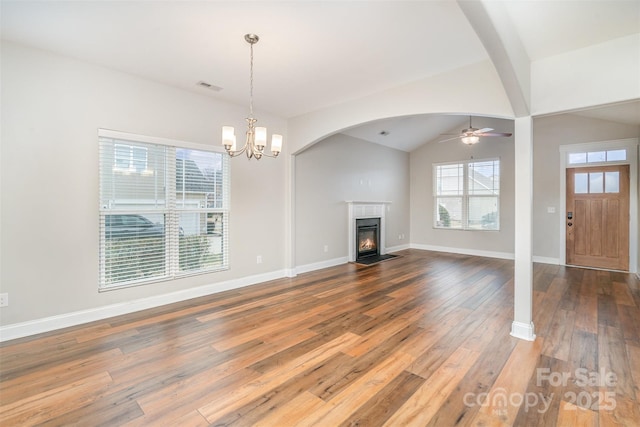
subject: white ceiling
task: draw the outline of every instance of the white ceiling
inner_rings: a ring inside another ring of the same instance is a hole
[[[640,1],[610,0],[512,0],[503,1],[530,59],[533,61],[640,32]]]
[[[333,1],[246,2],[192,1],[102,1],[98,2],[58,1],[35,2],[2,0],[2,38],[46,49],[189,90],[197,91],[240,104],[248,103],[250,46],[244,40],[245,33],[255,33],[261,38],[254,48],[254,91],[255,107],[288,118],[370,94],[435,74],[487,59],[487,54],[455,2]],[[195,86],[200,79],[224,89],[216,94]]]
[[[640,126],[640,100],[628,102],[588,109],[574,112],[574,114],[586,117],[601,119],[619,123]]]
[[[402,117],[390,118],[361,125],[344,131],[341,133],[357,138],[409,152],[426,143],[439,138],[443,132],[458,132],[467,127],[469,123],[469,117],[457,115],[418,115]],[[385,134],[381,134],[384,130]]]
[[[409,152],[429,142],[433,143],[449,138],[454,134],[459,134],[464,129],[469,127],[469,116],[440,114],[436,115],[419,115],[384,119],[368,123],[343,131],[344,134],[371,142]],[[627,102],[570,112],[575,115],[630,125],[640,126],[640,100]],[[474,117],[473,122],[474,127],[479,128],[485,127],[480,117]],[[501,132],[506,130],[496,128],[495,132]],[[380,135],[381,131],[386,131],[387,135]]]
[[[242,105],[248,104],[249,68],[249,46],[242,37],[247,33],[258,33],[260,41],[254,48],[254,108],[288,118],[351,100],[443,72],[488,59],[487,53],[455,0],[407,1],[79,1],[58,1],[0,0],[1,34],[3,39],[55,52],[180,88]],[[539,59],[634,33],[640,32],[640,2],[636,0],[561,1],[512,0],[503,2],[530,58]],[[432,117],[391,119],[346,132],[385,145],[377,133],[384,128],[393,129],[399,140],[396,147],[407,151],[441,133],[464,124],[464,117]],[[224,88],[218,92],[197,87],[198,80]]]

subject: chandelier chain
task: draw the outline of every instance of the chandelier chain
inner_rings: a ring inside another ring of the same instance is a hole
[[[253,43],[250,43],[250,117],[253,117]]]

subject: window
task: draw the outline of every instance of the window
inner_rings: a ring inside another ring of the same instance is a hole
[[[496,159],[491,160],[463,162],[452,164],[434,164],[434,197],[435,201],[434,228],[470,230],[499,230],[500,161]]]
[[[187,275],[228,269],[229,166],[228,157],[223,152],[191,147],[177,142],[100,130],[99,135],[100,155],[100,273],[99,288],[103,290],[171,279]]]
[[[622,161],[626,161],[626,149],[615,149],[606,151],[600,150],[596,151],[574,152],[568,153],[568,163],[573,165],[578,164],[611,162]]]
[[[620,190],[620,174],[616,171],[611,172],[600,172],[578,173],[574,173],[574,194],[581,194],[618,193]]]

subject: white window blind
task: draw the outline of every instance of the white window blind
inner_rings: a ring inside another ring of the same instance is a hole
[[[102,290],[170,279],[191,274],[210,272],[228,268],[229,170],[228,156],[221,152],[194,148],[171,141],[118,133],[115,138],[109,130],[99,133],[100,183],[100,273],[99,286]]]
[[[492,160],[473,161],[444,164],[434,164],[434,228],[470,230],[499,230],[500,159],[490,159]]]

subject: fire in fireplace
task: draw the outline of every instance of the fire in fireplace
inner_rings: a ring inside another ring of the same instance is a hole
[[[373,256],[379,256],[380,252],[379,250],[380,232],[380,218],[368,218],[364,219],[356,219],[356,247],[357,251],[356,256],[356,261]]]
[[[359,247],[359,251],[365,251],[372,250],[376,249],[377,245],[375,239],[376,238],[369,237],[365,238],[361,242]]]

